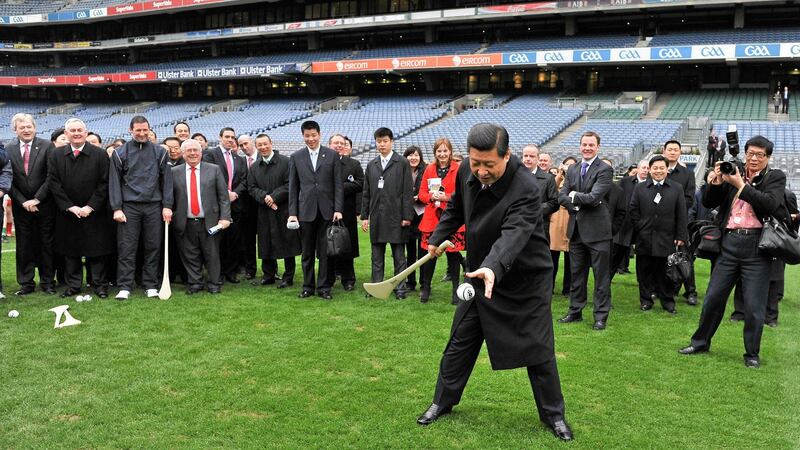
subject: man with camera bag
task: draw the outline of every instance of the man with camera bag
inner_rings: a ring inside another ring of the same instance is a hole
[[[783,203],[786,177],[782,171],[767,167],[773,150],[773,143],[762,136],[755,136],[745,143],[744,178],[732,162],[717,162],[714,169],[715,178],[711,181],[702,198],[703,205],[709,208],[719,207],[719,215],[722,232],[721,250],[710,277],[698,328],[692,336],[690,345],[679,350],[682,355],[708,352],[714,335],[722,319],[729,294],[737,281],[741,278],[744,302],[744,365],[750,368],[760,368],[759,356],[761,335],[763,330],[772,256],[758,250],[764,219],[771,216],[783,221],[788,221]]]

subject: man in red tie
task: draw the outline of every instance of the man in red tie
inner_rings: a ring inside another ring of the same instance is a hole
[[[207,290],[213,294],[219,294],[222,283],[219,248],[220,230],[227,228],[231,225],[231,203],[221,168],[213,164],[201,162],[202,154],[200,143],[192,138],[181,143],[185,164],[172,168],[174,204],[169,207],[174,211],[170,225],[177,235],[179,252],[187,273],[187,295],[195,294],[203,289],[203,268],[204,264],[208,274]]]
[[[11,126],[18,138],[6,147],[6,151],[11,162],[13,174],[13,189],[11,193],[13,215],[16,222],[17,237],[16,254],[16,278],[21,288],[15,294],[20,296],[33,293],[35,289],[35,270],[38,266],[40,287],[47,294],[54,294],[53,242],[55,205],[49,193],[46,181],[48,168],[47,156],[54,146],[50,141],[36,136],[36,123],[30,114],[19,113],[12,118]]]
[[[239,264],[244,268],[245,278],[249,280],[254,279],[257,271],[256,260],[256,239],[258,223],[258,205],[251,195],[245,195],[240,199],[242,212],[241,216],[240,239],[241,250]],[[248,174],[253,164],[257,159],[256,149],[252,138],[248,135],[239,135],[238,142],[242,157],[245,161]],[[260,284],[260,281],[255,282]]]
[[[204,162],[215,164],[220,168],[227,187],[231,210],[232,225],[221,235],[220,250],[221,269],[223,276],[228,283],[235,284],[239,283],[237,275],[240,263],[240,239],[241,221],[244,204],[241,198],[246,195],[247,189],[246,181],[247,169],[245,160],[237,155],[238,149],[236,135],[234,129],[229,127],[224,127],[219,132],[220,145],[214,148],[210,148],[204,153],[202,158]]]

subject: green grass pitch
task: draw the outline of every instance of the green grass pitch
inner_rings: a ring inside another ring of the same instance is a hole
[[[448,336],[453,310],[448,298],[449,284],[438,282],[446,264],[438,264],[431,304],[420,304],[417,291],[406,300],[365,299],[363,289],[346,294],[337,283],[333,302],[296,298],[300,286],[286,290],[248,285],[224,286],[222,295],[185,296],[177,284],[169,301],[145,298],[139,289],[128,302],[94,299],[87,304],[38,294],[15,299],[13,251],[2,254],[6,299],[0,301],[0,448],[469,448],[556,448],[562,446],[538,420],[525,370],[492,372],[484,348],[460,405],[448,416],[428,427],[417,426],[414,419],[430,404],[440,357]],[[675,318],[657,308],[645,313],[639,311],[635,275],[616,276],[613,286],[613,309],[606,332],[591,331],[591,321],[555,326],[557,355],[569,422],[577,437],[571,448],[771,448],[800,448],[800,284],[798,267],[788,267],[779,328],[764,328],[760,371],[743,367],[742,323],[722,322],[710,354],[685,356],[677,354],[696,327],[701,308],[679,303]],[[46,310],[64,302],[82,325],[53,330],[54,315]],[[359,285],[369,277],[368,239],[361,237],[362,255],[357,261]],[[708,279],[708,263],[701,260],[696,267],[701,296]],[[566,312],[568,300],[558,294],[552,299],[555,319]],[[21,311],[17,320],[5,317],[11,308]]]

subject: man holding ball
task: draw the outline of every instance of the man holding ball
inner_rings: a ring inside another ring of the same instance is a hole
[[[475,288],[475,299],[460,303],[455,312],[450,337],[441,360],[433,403],[416,421],[421,425],[428,425],[450,412],[460,399],[485,339],[492,368],[498,370],[526,367],[540,418],[560,440],[573,440],[573,433],[565,420],[563,399],[555,357],[551,307],[552,277],[552,261],[541,224],[542,219],[539,190],[529,171],[508,149],[509,137],[505,128],[482,122],[471,129],[467,139],[469,158],[458,170],[455,192],[436,229],[430,237],[428,251],[440,257],[437,246],[458,230],[462,224],[466,226],[467,276]]]

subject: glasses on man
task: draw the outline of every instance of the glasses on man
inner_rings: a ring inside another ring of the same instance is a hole
[[[754,157],[759,160],[761,160],[767,157],[766,153],[762,152],[758,152],[746,151],[745,155],[747,159],[750,159]]]

